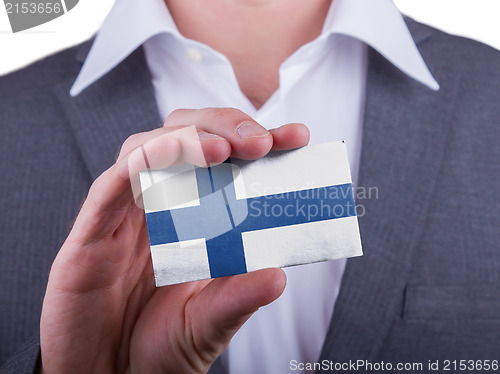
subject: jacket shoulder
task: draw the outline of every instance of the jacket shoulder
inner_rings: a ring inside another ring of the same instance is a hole
[[[44,58],[26,67],[8,74],[0,77],[0,110],[3,118],[8,118],[10,114],[15,117],[21,116],[30,109],[34,109],[40,105],[47,105],[55,96],[53,92],[54,86],[63,81],[70,79],[75,79],[81,67],[81,64],[75,57],[81,49],[85,47],[88,42],[85,43],[75,46]]]
[[[407,24],[410,31],[418,44],[419,49],[426,63],[428,64],[431,71],[442,68],[454,74],[460,74],[461,78],[471,77],[479,80],[489,74],[485,83],[492,83],[500,81],[500,51],[486,44],[467,38],[450,34],[427,25],[417,22],[410,18],[405,18]]]

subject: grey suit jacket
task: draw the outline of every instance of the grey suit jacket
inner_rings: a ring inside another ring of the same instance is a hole
[[[441,85],[439,93],[432,91],[404,75],[374,51],[370,52],[359,186],[378,188],[378,197],[358,200],[366,212],[359,220],[365,256],[349,260],[320,359],[340,363],[358,360],[377,362],[420,362],[427,366],[428,360],[441,360],[439,372],[443,370],[443,360],[500,359],[500,216],[497,212],[500,200],[500,53],[481,44],[450,36],[408,20],[411,31],[428,66]],[[87,44],[65,51],[0,79],[0,257],[0,373],[32,372],[38,355],[38,327],[43,295],[50,266],[92,181],[113,163],[121,144],[128,135],[161,126],[147,67],[141,49],[77,97],[72,99],[68,93],[89,48]],[[223,372],[218,362],[211,372]],[[285,373],[289,363],[282,363]]]

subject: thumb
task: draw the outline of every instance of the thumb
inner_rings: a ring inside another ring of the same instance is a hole
[[[206,362],[212,362],[225,350],[230,340],[237,331],[255,311],[277,299],[282,293],[286,284],[286,276],[282,269],[272,268],[235,276],[214,279],[194,298],[186,315],[192,317],[191,323],[193,343],[202,360]]]

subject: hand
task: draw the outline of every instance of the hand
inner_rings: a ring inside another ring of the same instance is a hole
[[[284,273],[279,269],[267,269],[241,275],[155,288],[144,213],[134,202],[130,178],[130,159],[144,146],[153,157],[149,162],[170,165],[178,161],[186,151],[183,139],[173,136],[174,131],[184,126],[196,125],[205,164],[220,163],[230,156],[245,159],[255,159],[263,156],[273,149],[289,149],[306,145],[310,134],[304,125],[290,124],[268,132],[244,113],[234,109],[203,109],[199,110],[178,110],[169,115],[163,128],[131,136],[124,144],[117,162],[94,182],[70,233],[52,265],[41,318],[41,331],[42,372],[48,373],[205,373],[218,356],[224,351],[233,335],[258,308],[275,300],[282,293],[286,282]]]

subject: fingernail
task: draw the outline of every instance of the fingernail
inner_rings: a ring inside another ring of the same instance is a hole
[[[237,131],[241,138],[259,137],[268,135],[270,133],[265,128],[255,123],[251,122],[246,122],[242,124],[237,128]]]
[[[198,137],[200,141],[211,140],[224,140],[224,138],[215,134],[210,133],[202,131],[198,133]]]

